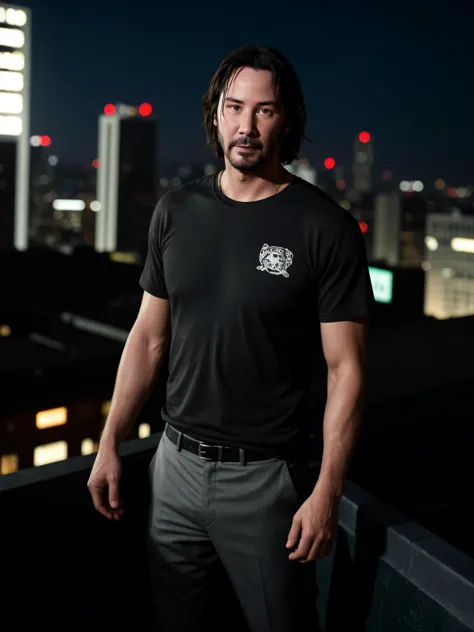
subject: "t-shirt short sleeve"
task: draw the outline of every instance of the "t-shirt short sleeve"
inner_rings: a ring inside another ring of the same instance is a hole
[[[368,316],[374,299],[369,272],[365,243],[359,226],[355,219],[347,211],[343,211],[336,222],[332,222],[327,231],[323,228],[319,239],[317,274],[318,310],[320,322],[334,322],[354,319]]]
[[[166,217],[166,205],[165,200],[161,198],[155,209],[150,223],[148,237],[148,248],[145,263],[139,281],[141,288],[156,297],[165,299],[169,298],[166,286],[163,262],[163,237],[165,229]]]

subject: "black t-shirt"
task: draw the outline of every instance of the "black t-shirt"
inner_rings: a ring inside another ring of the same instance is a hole
[[[367,315],[373,298],[363,237],[355,219],[318,188],[298,178],[276,195],[254,202],[237,202],[225,196],[217,187],[215,174],[169,191],[159,200],[150,224],[148,254],[140,280],[141,287],[150,294],[170,300],[171,336],[166,402],[162,410],[163,419],[182,432],[206,442],[252,449],[278,458],[290,458],[305,445],[310,430],[314,431],[316,422],[308,413],[309,389],[315,358],[315,345],[320,337],[320,322],[344,321]]]

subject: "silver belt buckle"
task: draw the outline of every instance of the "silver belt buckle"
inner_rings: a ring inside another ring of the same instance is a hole
[[[209,461],[213,461],[215,459],[209,458],[211,457],[205,455],[205,452],[206,448],[211,448],[215,447],[213,446],[199,442],[198,451],[198,456],[203,460]]]

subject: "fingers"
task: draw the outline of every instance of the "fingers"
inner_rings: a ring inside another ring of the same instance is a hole
[[[90,491],[93,503],[95,509],[105,517],[111,520],[119,520],[123,514],[123,502],[120,501],[119,492],[119,476],[115,474],[110,474],[103,482],[97,483],[92,482],[87,485]],[[108,483],[108,494],[105,496],[105,487]]]
[[[289,555],[289,560],[304,560],[307,558],[314,540],[309,536],[304,534],[301,538],[297,549]]]
[[[111,508],[115,509],[119,507],[119,478],[117,474],[113,473],[109,474],[107,478],[109,490],[109,503]]]
[[[297,550],[290,554],[289,559],[296,560],[302,563],[311,562],[324,557],[330,554],[332,549],[333,544],[333,540],[326,540],[322,538],[311,535],[302,538],[300,544]]]
[[[286,546],[287,548],[291,548],[295,547],[298,541],[300,535],[301,527],[301,519],[295,515],[292,524],[289,534]]]

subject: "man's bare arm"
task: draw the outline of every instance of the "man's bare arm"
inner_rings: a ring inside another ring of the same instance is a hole
[[[121,441],[125,439],[136,420],[140,411],[148,398],[166,354],[170,329],[169,304],[168,300],[155,297],[148,293],[144,292],[139,312],[127,339],[118,368],[114,391],[108,416],[101,438],[101,450],[117,449]]]
[[[339,498],[342,496],[343,485],[359,434],[364,403],[367,324],[365,320],[321,323],[321,331],[323,350],[328,369],[327,399],[323,425],[323,455],[317,487]]]

